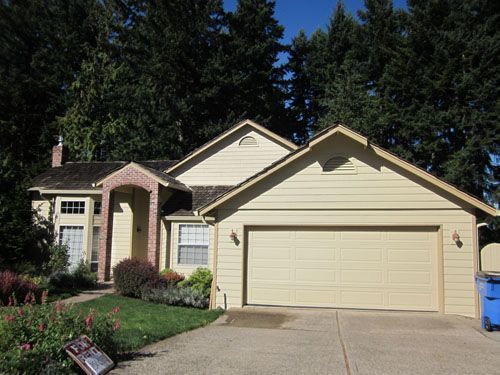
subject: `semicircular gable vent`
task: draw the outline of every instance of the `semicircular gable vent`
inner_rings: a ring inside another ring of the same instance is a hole
[[[342,174],[351,174],[356,173],[356,168],[354,164],[347,158],[338,156],[339,157],[333,157],[327,160],[323,166],[323,172],[330,172]]]
[[[239,143],[240,146],[258,146],[257,140],[254,137],[250,136],[246,136],[241,139]]]

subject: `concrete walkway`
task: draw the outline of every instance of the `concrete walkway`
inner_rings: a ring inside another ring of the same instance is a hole
[[[105,295],[114,293],[115,291],[112,282],[106,282],[98,285],[97,289],[92,290],[84,291],[77,295],[60,301],[66,303],[77,303],[89,301],[100,297]]]
[[[179,335],[147,347],[135,354],[135,358],[120,363],[113,374],[163,374],[167,373],[186,374],[426,374],[491,374],[500,372],[500,342],[496,341],[499,331],[490,336],[483,334],[477,320],[454,316],[447,316],[431,313],[374,312],[345,310],[259,308],[245,308],[229,311],[218,320],[209,326]]]

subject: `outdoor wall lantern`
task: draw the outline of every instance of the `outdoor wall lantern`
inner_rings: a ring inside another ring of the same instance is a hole
[[[237,238],[237,233],[233,230],[231,230],[231,232],[229,236],[231,240],[231,241],[236,242]]]
[[[452,234],[451,237],[452,241],[460,248],[464,245],[460,239],[460,235],[458,234],[456,229],[455,229]]]

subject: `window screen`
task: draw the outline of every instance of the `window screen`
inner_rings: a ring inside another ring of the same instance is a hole
[[[91,263],[91,271],[93,272],[97,272],[98,266],[98,259],[99,241],[100,227],[94,226],[93,229],[92,242]]]
[[[208,261],[209,230],[208,225],[200,224],[179,224],[178,245],[178,264],[207,265]]]
[[[83,258],[83,226],[59,226],[59,243],[68,245],[69,249],[69,257],[70,269],[74,269],[79,263]]]
[[[84,214],[85,212],[85,201],[62,201],[61,204],[61,214]]]

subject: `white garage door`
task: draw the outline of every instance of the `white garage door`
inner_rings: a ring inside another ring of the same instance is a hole
[[[380,228],[278,228],[256,228],[248,231],[247,304],[382,309],[438,311],[437,231],[429,228],[406,228],[399,230]]]

